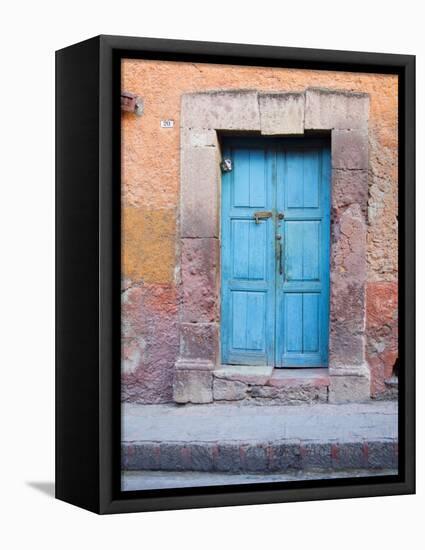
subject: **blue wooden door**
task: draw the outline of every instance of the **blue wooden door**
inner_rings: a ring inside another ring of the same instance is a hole
[[[223,174],[222,183],[221,244],[221,338],[222,362],[226,364],[259,365],[272,365],[278,367],[303,367],[326,366],[328,359],[329,293],[330,154],[327,142],[314,140],[231,139],[224,144],[223,156],[232,160],[232,170]]]
[[[277,211],[283,214],[283,218],[277,221],[276,235],[282,245],[282,262],[276,288],[276,366],[297,367],[327,366],[328,357],[329,294],[330,193],[330,153],[328,147],[315,147],[301,141],[299,146],[289,146],[277,152]]]
[[[262,145],[255,146],[246,141],[245,145],[231,149],[232,171],[224,174],[222,180],[222,218],[221,251],[222,293],[221,334],[222,362],[230,364],[259,365],[273,365],[275,352],[274,341],[275,318],[271,313],[275,308],[275,258],[274,245],[275,233],[272,216],[256,223],[254,216],[256,212],[272,212],[275,201],[275,194],[273,190],[273,168],[270,156],[271,152]]]

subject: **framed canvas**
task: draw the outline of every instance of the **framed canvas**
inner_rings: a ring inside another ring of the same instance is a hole
[[[415,491],[415,281],[414,277],[415,209],[415,60],[414,56],[107,36],[99,36],[56,52],[56,269],[56,497],[99,514],[403,494]]]

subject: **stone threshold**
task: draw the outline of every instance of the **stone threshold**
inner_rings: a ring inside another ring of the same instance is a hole
[[[272,402],[276,404],[322,403],[328,401],[328,390],[330,382],[329,370],[325,368],[278,368],[259,366],[221,365],[221,367],[213,371],[213,401],[235,401],[254,402],[258,404],[268,404]]]

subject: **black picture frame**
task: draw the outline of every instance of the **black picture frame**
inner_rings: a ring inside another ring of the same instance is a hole
[[[408,494],[415,493],[415,56],[354,52],[112,36],[99,36],[56,52],[56,498],[100,514],[250,504]],[[120,464],[120,109],[120,60],[125,57],[214,63],[397,74],[399,78],[399,341],[400,354],[399,407],[399,474],[395,476],[177,489],[122,493],[119,486]]]

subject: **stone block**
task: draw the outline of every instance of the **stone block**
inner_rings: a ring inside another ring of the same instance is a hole
[[[296,370],[290,369],[274,369],[272,376],[267,381],[267,386],[282,387],[280,388],[302,386],[306,387],[310,386],[315,387],[327,387],[329,384],[328,368],[314,368],[312,369],[300,369]]]
[[[368,170],[346,170],[334,169],[332,172],[332,208],[336,213],[353,204],[359,204],[362,213],[366,218],[368,205]]]
[[[368,124],[369,106],[369,96],[363,93],[351,92],[325,89],[311,88],[306,90],[305,95],[305,129],[367,129]]]
[[[173,390],[173,398],[176,403],[207,403],[212,402],[212,372],[199,370],[176,370],[174,379]]]
[[[304,111],[305,97],[303,93],[265,93],[259,95],[260,116],[261,124],[261,133],[265,135],[295,135],[304,133]]]
[[[228,366],[223,366],[214,372],[214,377],[223,379],[239,381],[248,384],[252,384],[261,385],[267,383],[273,372],[273,367],[269,366],[250,366],[230,365]]]
[[[180,444],[168,443],[160,443],[160,460],[161,470],[177,471],[190,469],[191,462],[190,457],[190,448]]]
[[[214,377],[213,384],[213,397],[215,401],[223,400],[230,401],[237,401],[246,398],[247,394],[248,386],[244,383],[239,381],[233,380],[227,380]]]
[[[252,398],[257,399],[278,399],[280,392],[280,388],[263,385],[253,385],[250,394]]]
[[[367,464],[365,456],[362,442],[346,442],[333,445],[332,451],[333,461],[333,469],[345,470],[346,469],[356,469],[367,468]]]
[[[204,239],[182,239],[181,244],[181,273],[183,289],[182,303],[181,310],[182,322],[203,323],[210,323],[218,320],[218,284],[217,280],[218,252],[219,245],[217,239]]]
[[[197,147],[219,147],[217,136],[217,132],[213,129],[203,128],[200,129],[196,128],[181,128],[181,149]]]
[[[334,366],[348,364],[363,364],[365,354],[365,289],[366,267],[366,226],[364,217],[358,204],[354,204],[345,209],[333,231],[333,241],[331,251],[331,281],[330,304],[330,364]]]
[[[204,128],[228,130],[260,130],[260,121],[257,92],[252,90],[224,90],[182,95],[181,122],[182,126],[188,128]]]
[[[160,447],[158,443],[150,442],[143,442],[139,444],[137,443],[122,446],[122,468],[125,470],[156,470],[160,469]]]
[[[272,471],[279,471],[283,472],[289,470],[298,470],[302,468],[300,446],[299,442],[289,443],[291,442],[284,442],[280,443],[273,443],[270,447],[269,469]]]
[[[185,371],[189,370],[204,371],[214,371],[215,365],[211,360],[207,360],[199,358],[190,359],[186,358],[179,357],[175,363],[175,370],[181,370]]]
[[[194,359],[198,358],[215,363],[218,353],[218,325],[214,323],[182,323],[180,326],[180,358]]]
[[[310,443],[303,443],[301,446],[301,458],[302,468],[307,470],[311,468],[328,469],[332,468],[332,447],[330,443],[319,443],[314,442]]]
[[[353,367],[340,367],[339,369],[330,369],[329,403],[364,402],[370,400],[370,378],[367,367],[358,370],[358,374],[353,373],[358,369],[353,369]],[[346,372],[350,370],[352,372]]]
[[[241,460],[242,462],[241,467],[244,472],[266,472],[268,468],[268,458],[266,448],[260,445],[245,445],[241,447]]]
[[[331,270],[332,284],[337,285],[342,282],[352,281],[353,283],[363,286],[366,276],[366,234],[367,230],[364,217],[358,204],[352,204],[343,211],[334,225],[333,230],[333,240],[331,248]]]
[[[219,174],[219,155],[217,149],[213,147],[193,147],[181,149],[181,178],[180,227],[181,237],[218,237],[219,233],[218,214]]]
[[[361,170],[368,169],[368,133],[364,130],[332,130],[332,168],[339,169]]]
[[[219,444],[216,451],[215,456],[214,464],[215,470],[219,471],[228,472],[239,472],[241,469],[241,462],[240,451],[239,446],[230,443],[228,444]]]
[[[391,441],[373,441],[367,443],[367,451],[368,467],[374,469],[397,468],[398,466],[397,448],[395,443]]]
[[[365,340],[364,335],[353,329],[353,322],[349,321],[345,323],[337,321],[331,323],[329,339],[329,362],[332,367],[343,367],[348,362],[352,365],[363,365],[365,358]]]
[[[263,402],[268,405],[272,404],[281,405],[297,405],[308,403],[327,402],[327,386],[301,385],[297,385],[291,386],[271,386],[267,385],[263,386],[253,386],[250,391],[250,395],[259,405]]]
[[[195,471],[206,471],[210,472],[213,471],[214,454],[213,453],[214,448],[213,445],[207,445],[204,443],[200,444],[192,443],[191,446],[191,469]]]

